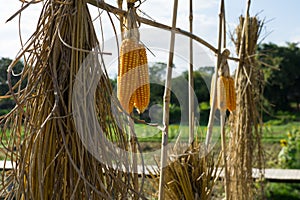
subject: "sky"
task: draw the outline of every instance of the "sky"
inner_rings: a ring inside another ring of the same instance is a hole
[[[267,43],[271,42],[281,46],[286,44],[286,42],[300,42],[300,13],[298,10],[300,7],[300,0],[294,0],[278,1],[270,0],[251,0],[250,16],[258,15],[259,19],[266,21],[261,36],[262,42]],[[42,8],[42,3],[34,4],[30,5],[27,9],[22,12],[21,18],[17,17],[6,23],[6,20],[16,12],[21,7],[22,3],[17,0],[0,0],[0,57],[4,57],[15,58],[21,47],[21,42],[25,43],[26,41],[34,31]],[[200,37],[216,47],[218,39],[218,24],[219,0],[193,0],[194,19],[193,24],[194,34]],[[149,58],[149,62],[167,62],[170,36],[169,32],[150,27],[142,24],[140,28],[141,36],[141,41],[150,49],[152,53],[148,52]],[[144,0],[139,9],[144,13],[138,13],[144,17],[150,16],[155,21],[171,26],[173,6],[173,0]],[[227,34],[232,33],[239,22],[238,17],[245,14],[246,0],[225,0],[226,20]],[[112,52],[113,56],[105,59],[112,71],[116,68],[116,46],[112,27],[106,13],[102,16],[103,27],[104,31],[105,51]],[[195,67],[208,66],[214,65],[215,59],[213,53],[201,44],[194,42],[194,63]],[[188,38],[181,35],[176,35],[175,48],[175,65],[181,65],[188,62]],[[179,0],[177,24],[176,26],[184,30],[189,30],[189,0]],[[236,56],[232,42],[227,38],[227,45],[231,50],[232,56]],[[91,14],[94,19],[98,14],[98,10],[90,5]],[[116,0],[106,0],[107,3],[116,6]],[[95,20],[95,27],[99,32],[99,20]],[[116,17],[112,16],[115,22],[118,23]],[[20,29],[18,23],[20,19],[21,22]],[[22,41],[18,33],[21,33]]]

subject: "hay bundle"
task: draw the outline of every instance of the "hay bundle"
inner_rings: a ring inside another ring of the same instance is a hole
[[[221,165],[221,152],[210,152],[204,156],[204,145],[195,140],[193,147],[190,147],[183,152],[180,146],[176,147],[175,153],[171,155],[169,161],[168,159],[168,164],[165,168],[165,179],[163,187],[165,192],[164,199],[184,199],[207,200],[212,198],[213,189],[219,177],[221,171],[217,170]],[[158,179],[159,172],[151,173],[151,179],[149,180],[153,188],[153,191],[157,191],[159,184],[159,177]],[[151,195],[156,197],[157,193]],[[218,157],[215,156],[218,154]]]
[[[236,85],[237,105],[236,110],[231,117],[231,137],[229,145],[229,154],[230,158],[229,163],[230,193],[230,199],[255,199],[253,191],[254,187],[254,183],[252,177],[252,167],[262,168],[262,161],[261,132],[259,129],[260,117],[258,108],[260,104],[261,86],[261,74],[255,59],[256,46],[262,23],[255,17],[247,17],[249,18],[240,17],[240,23],[236,29],[236,37],[235,41],[237,52],[240,56],[240,61],[239,66],[236,72]],[[243,25],[247,25],[246,26],[243,34]]]
[[[5,162],[14,161],[17,165],[12,172],[2,172],[1,187],[1,193],[9,198],[22,199],[126,199],[139,194],[133,188],[132,174],[115,170],[102,163],[89,152],[79,136],[74,121],[75,112],[72,108],[72,100],[75,77],[91,50],[101,51],[97,48],[98,42],[86,3],[81,0],[49,0],[44,2],[43,9],[36,30],[23,50],[9,69],[10,73],[19,58],[24,57],[25,66],[21,77],[21,81],[11,88],[11,95],[15,98],[17,105],[11,112],[2,119],[2,133],[11,133],[9,138],[0,137],[5,149]],[[98,59],[98,54],[92,52],[92,59],[99,67],[88,77],[92,80],[98,80],[94,102],[85,102],[92,103],[91,107],[95,108],[98,121],[83,121],[90,126],[99,123],[103,131],[103,136],[94,139],[101,149],[103,144],[100,138],[110,138],[117,147],[128,150],[128,140],[121,121],[115,121],[117,115],[113,115],[111,108],[117,106],[111,98],[112,91],[108,77],[102,64]],[[24,90],[19,89],[20,83],[26,79],[28,84]],[[81,95],[82,99],[86,100],[88,90],[76,95]],[[91,110],[83,110],[85,114]]]

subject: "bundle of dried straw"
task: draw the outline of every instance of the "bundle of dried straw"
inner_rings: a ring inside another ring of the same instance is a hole
[[[43,9],[36,30],[9,68],[9,74],[13,70],[14,64],[23,57],[25,66],[19,82],[11,88],[11,95],[16,101],[16,107],[7,115],[1,121],[3,133],[10,132],[10,138],[1,138],[4,148],[4,158],[6,162],[15,162],[16,166],[11,172],[2,171],[1,188],[1,193],[8,198],[25,199],[125,199],[136,197],[142,197],[139,190],[134,189],[133,174],[115,170],[102,163],[91,154],[83,143],[75,126],[74,111],[72,107],[73,88],[77,73],[87,57],[90,53],[99,67],[96,71],[92,71],[90,79],[99,80],[95,94],[94,102],[84,102],[91,103],[103,132],[98,134],[103,134],[93,140],[101,147],[101,138],[107,138],[121,149],[128,150],[129,143],[122,120],[116,121],[117,114],[113,114],[111,108],[119,105],[111,98],[112,90],[104,65],[99,58],[98,41],[86,3],[82,0],[48,0],[43,2]],[[24,90],[19,88],[21,82],[26,79],[28,84]],[[82,101],[86,99],[89,90],[81,92]],[[82,120],[92,127],[94,122]],[[84,113],[91,112],[87,109]]]

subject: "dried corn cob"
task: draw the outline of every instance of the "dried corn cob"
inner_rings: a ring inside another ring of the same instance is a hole
[[[227,109],[227,91],[228,89],[227,78],[223,76],[221,76],[218,78],[217,85],[217,106],[220,111],[223,111]]]
[[[131,113],[133,106],[136,108],[139,113],[142,113],[148,106],[150,98],[150,89],[148,68],[147,61],[146,48],[141,44],[139,44],[139,32],[137,27],[136,16],[135,10],[130,8],[128,11],[127,21],[127,25],[128,29],[125,35],[126,39],[122,43],[120,53],[120,64],[118,74],[118,84],[117,82],[118,90],[117,95],[122,106],[126,112]],[[127,3],[133,3],[137,0],[127,0]]]
[[[230,111],[234,111],[236,108],[236,98],[235,91],[234,82],[233,78],[229,77],[227,82],[228,84],[229,91],[227,95],[226,102],[227,100],[227,109]]]
[[[122,42],[120,50],[120,59],[118,72],[117,85],[117,96],[123,109],[128,113],[131,113],[133,108],[135,96],[136,82],[137,75],[136,74],[137,70],[135,69],[139,64],[139,59],[138,44],[137,40],[133,39],[134,38],[130,38],[128,39],[124,39]]]
[[[230,77],[221,76],[218,78],[217,89],[217,107],[222,111],[227,109],[230,111],[234,111],[236,106],[236,101],[234,84],[234,80]]]
[[[149,76],[147,59],[146,50],[144,46],[140,44],[138,49],[139,55],[138,78],[138,83],[137,88],[135,92],[134,107],[137,108],[138,113],[143,113],[148,106],[150,99],[150,91]]]

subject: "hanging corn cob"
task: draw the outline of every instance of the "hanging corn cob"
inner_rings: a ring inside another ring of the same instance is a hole
[[[235,110],[236,104],[236,98],[235,93],[234,82],[233,78],[230,77],[229,72],[229,67],[227,61],[228,60],[223,60],[220,66],[218,71],[217,86],[216,96],[215,101],[218,109],[222,111],[226,111],[227,108],[231,112]],[[214,95],[214,91],[213,90],[215,82],[214,83],[215,77],[214,79],[215,73],[212,78],[211,87],[211,97],[210,102],[212,105],[212,100]],[[225,49],[222,54],[223,56],[223,53],[225,57],[228,57],[230,52],[226,49]]]
[[[139,44],[139,34],[135,18],[135,13],[133,9],[129,9],[127,19],[127,26],[128,30],[126,33],[125,38],[122,42],[120,52],[120,59],[118,72],[117,87],[117,96],[123,109],[128,113],[132,113],[133,107],[137,108],[138,113],[143,113],[148,106],[150,98],[150,92],[149,77],[147,59],[146,51],[145,47],[141,44]]]
[[[117,84],[117,96],[122,107],[127,113],[131,113],[134,104],[136,84],[136,76],[134,72],[137,70],[135,69],[139,64],[137,48],[138,44],[135,38],[127,38],[122,41],[122,42],[120,50],[120,57],[118,73]]]
[[[225,110],[227,109],[232,112],[233,111],[235,110],[236,104],[235,90],[234,86],[234,82],[233,78],[229,77],[221,76],[218,78],[217,93],[217,107],[221,110]]]

